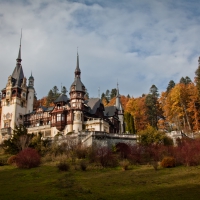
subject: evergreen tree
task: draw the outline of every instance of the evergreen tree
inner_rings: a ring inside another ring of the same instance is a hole
[[[167,88],[167,93],[169,93],[171,89],[175,86],[175,82],[172,80],[170,80],[170,81]]]
[[[196,74],[195,79],[196,86],[198,90],[198,97],[200,102],[200,62],[199,65],[196,71],[195,72],[195,76]],[[200,61],[200,58],[199,59]]]
[[[13,131],[14,133],[10,139],[4,141],[2,145],[6,153],[15,154],[16,154],[22,150],[29,147],[31,143],[31,138],[32,140],[33,136],[32,134],[28,134],[26,127],[22,125],[17,126],[16,124],[14,131],[13,129]]]
[[[186,85],[192,82],[190,78],[187,76],[184,78],[183,76],[180,80],[180,83],[182,83]]]
[[[101,101],[104,97],[105,99],[105,93],[102,93],[101,97]]]
[[[62,90],[61,92],[66,95],[67,91],[66,87],[64,86],[63,85]]]
[[[52,90],[52,91],[55,97],[57,95],[59,90],[57,86],[54,86]]]
[[[187,76],[185,78],[186,84],[188,84],[192,82],[190,78]]]
[[[130,98],[130,95],[128,93],[127,98]]]
[[[134,117],[133,119],[133,117],[130,113],[126,112],[125,112],[124,116],[124,120],[126,125],[125,126],[126,131],[130,133],[135,134]]]
[[[186,84],[186,81],[184,77],[181,77],[180,81],[179,82],[179,83]]]
[[[112,88],[110,95],[110,99],[113,99],[111,98],[116,97],[117,91],[117,89],[115,87],[113,90]]]
[[[46,104],[47,102],[46,106],[49,106],[51,102],[52,103],[54,100],[54,94],[52,90],[50,90],[48,94]]]
[[[159,95],[157,87],[154,85],[152,85],[150,89],[150,91],[148,95],[146,97],[145,101],[147,108],[147,114],[149,122],[151,125],[153,127],[157,129],[158,115],[158,97]]]
[[[110,100],[110,92],[107,88],[105,95],[106,98],[109,102]]]

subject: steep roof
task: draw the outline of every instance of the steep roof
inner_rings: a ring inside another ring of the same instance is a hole
[[[109,107],[105,107],[104,116],[114,116],[117,108],[114,106],[107,106]]]
[[[81,82],[80,77],[75,77],[75,79],[71,86],[71,90],[74,85],[74,90],[77,91],[84,91],[83,88],[85,88],[84,84]]]
[[[99,108],[101,103],[101,99],[97,98],[91,98],[87,100],[87,104],[90,108],[90,112],[91,114],[95,114],[97,109]]]
[[[77,52],[77,63],[76,68],[74,74],[75,72],[75,77],[74,81],[71,86],[71,92],[73,88],[75,91],[81,91],[85,92],[85,87],[83,83],[81,81],[80,74],[81,76],[81,71],[79,67],[79,56]]]
[[[62,92],[61,94],[54,102],[54,103],[63,102],[68,102],[69,100],[70,99],[66,96],[68,95],[63,94]]]
[[[13,86],[17,86],[20,87],[22,83],[22,81],[24,77],[24,75],[21,63],[22,59],[21,58],[21,38],[20,40],[20,44],[18,56],[16,60],[17,61],[16,66],[12,74],[13,82]]]

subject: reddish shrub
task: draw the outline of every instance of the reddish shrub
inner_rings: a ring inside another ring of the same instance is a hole
[[[17,167],[22,168],[31,168],[36,167],[40,165],[40,156],[36,150],[35,149],[27,148],[23,150],[17,154],[16,159],[16,163]]]
[[[131,163],[136,164],[142,164],[143,162],[143,156],[145,152],[145,150],[142,145],[132,145],[134,146],[130,146],[130,153],[128,157],[128,159],[129,159]]]
[[[122,159],[123,157],[123,159],[128,157],[130,155],[131,151],[130,147],[128,147],[130,146],[124,143],[119,143],[116,145],[117,151],[118,152],[119,152]]]
[[[14,156],[9,157],[7,161],[8,164],[11,165],[15,164],[16,162],[16,155],[12,155]]]
[[[107,147],[101,147],[97,149],[96,154],[98,160],[103,167],[109,167],[107,166],[113,167],[117,166],[118,162],[116,158],[112,153],[110,149]]]
[[[164,157],[161,163],[161,166],[165,168],[168,168],[175,167],[175,161],[174,157]]]

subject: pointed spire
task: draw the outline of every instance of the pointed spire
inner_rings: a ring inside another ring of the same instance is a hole
[[[77,63],[75,71],[75,77],[80,77],[81,71],[79,67],[79,61],[78,48],[77,49]]]
[[[117,81],[117,90],[116,97],[119,97],[119,90],[118,85],[119,85]]]
[[[20,44],[19,51],[17,61],[18,62],[20,63],[22,61],[21,56],[21,47],[22,33],[22,28],[21,31]]]
[[[119,89],[118,85],[119,87],[118,81],[117,83],[117,87],[116,100],[116,105],[115,105],[118,110],[118,113],[121,113],[122,111],[122,107],[120,99]]]
[[[200,65],[200,56],[198,61],[199,67]]]

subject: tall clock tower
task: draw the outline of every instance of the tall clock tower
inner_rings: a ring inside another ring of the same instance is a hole
[[[86,90],[84,85],[81,81],[81,76],[80,78],[81,72],[81,71],[79,67],[79,56],[77,52],[77,65],[76,65],[74,82],[72,84],[70,88],[70,100],[71,108],[73,112],[73,131],[77,132],[82,130],[83,118],[84,100],[84,98]]]
[[[1,103],[2,107],[1,124],[1,133],[2,137],[7,135],[8,137],[12,132],[12,131],[15,127],[15,125],[18,125],[23,124],[23,117],[27,112],[27,105],[30,111],[32,111],[32,104],[28,106],[29,102],[30,94],[34,92],[30,90],[30,84],[27,88],[26,80],[27,81],[25,77],[24,76],[23,69],[21,63],[22,59],[21,58],[21,41],[20,39],[20,44],[18,56],[16,60],[16,65],[12,74],[8,78],[8,80],[6,86],[2,91],[2,96]]]

